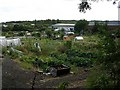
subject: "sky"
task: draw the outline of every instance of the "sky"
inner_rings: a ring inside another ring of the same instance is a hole
[[[106,0],[102,1],[98,2],[100,3],[95,2],[94,4],[92,1],[92,9],[87,11],[86,13],[80,13],[78,8],[80,1],[81,0],[0,0],[0,22],[12,21],[33,20],[39,20],[52,19],[69,20],[78,20],[82,19],[91,20],[118,20],[118,7],[117,9],[118,4],[114,5],[113,6],[112,2],[107,2]]]

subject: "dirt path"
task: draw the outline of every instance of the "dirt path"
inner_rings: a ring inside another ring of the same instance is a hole
[[[9,59],[10,58],[6,58],[3,60],[2,71],[2,75],[3,73],[2,78],[3,79],[2,84],[3,88],[31,88],[31,82],[33,78],[34,75],[33,72],[22,70],[19,65],[15,62]]]
[[[6,58],[3,60],[2,75],[3,73],[2,77],[3,81],[2,84],[3,88],[31,88],[33,79],[34,77],[34,72],[26,70],[21,69],[21,67],[17,64],[19,63],[13,62],[15,61],[8,59],[10,58]],[[71,88],[75,88],[79,87],[79,88],[84,86],[84,82],[87,76],[88,76],[88,72],[83,72],[82,74],[76,75],[71,74],[64,76],[54,78],[49,76],[45,76],[41,74],[37,73],[36,76],[34,88],[54,88],[58,87],[58,85],[62,82],[66,81],[69,82],[69,86],[67,87]]]
[[[36,83],[35,88],[40,88],[38,87],[45,88],[43,87],[48,88],[57,88],[61,82],[68,82],[69,84],[69,86],[67,87],[71,88],[75,88],[79,87],[83,88],[84,82],[84,81],[86,78],[88,74],[87,72],[82,73],[84,74],[74,75],[70,74],[68,75],[59,77],[46,79],[40,80],[38,78],[38,82],[37,80]]]

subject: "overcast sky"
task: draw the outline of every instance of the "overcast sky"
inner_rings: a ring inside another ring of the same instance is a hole
[[[117,4],[115,5],[112,4],[112,2],[106,2],[105,0],[102,2],[96,3],[92,3],[92,9],[84,14],[79,12],[78,5],[80,2],[80,0],[0,0],[0,22],[10,21],[27,20],[37,20],[52,19],[69,20],[78,20],[82,19],[91,20],[118,20],[118,11]]]

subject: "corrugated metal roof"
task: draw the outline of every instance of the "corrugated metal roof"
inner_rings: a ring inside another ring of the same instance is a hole
[[[120,26],[120,21],[96,21],[98,23],[104,23],[105,24],[106,22],[108,26]],[[95,21],[90,21],[89,22],[89,26],[91,26],[95,25]]]
[[[56,27],[61,26],[70,26],[74,27],[76,25],[74,24],[70,24],[58,23],[59,24],[55,24],[51,26],[58,26]]]

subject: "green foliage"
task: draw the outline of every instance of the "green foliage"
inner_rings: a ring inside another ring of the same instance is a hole
[[[14,31],[27,31],[28,29],[28,28],[22,25],[14,25],[13,30]]]
[[[4,52],[11,57],[13,59],[17,58],[18,57],[18,53],[14,51],[10,48],[8,47],[9,48],[4,48],[4,50],[8,50]]]
[[[41,47],[42,49],[42,53],[41,51],[42,55],[47,56],[54,51],[54,52],[58,50],[57,49],[60,45],[61,47],[61,42],[59,41],[47,39],[42,39],[40,42]]]
[[[112,33],[105,31],[103,32],[102,32],[100,36],[101,40],[99,49],[99,56],[97,62],[96,60],[96,64],[95,68],[96,68],[95,72],[91,72],[94,74],[90,77],[88,78],[91,78],[91,81],[89,81],[90,86],[93,88],[99,87],[100,88],[119,88],[120,86],[120,66],[119,68],[120,64],[120,40],[119,42],[118,38],[113,37]],[[98,73],[97,75],[95,74]],[[96,76],[98,77],[95,77]]]
[[[68,87],[69,83],[67,82],[63,82],[59,84],[58,89],[63,90],[64,90]]]
[[[58,51],[61,53],[65,53],[66,52],[68,48],[64,45],[58,47]]]
[[[80,52],[79,50],[75,49],[69,49],[65,51],[65,52],[61,54],[57,53],[59,54],[53,53],[51,54],[51,58],[52,57],[59,59],[57,60],[64,61],[64,63],[68,64],[71,63],[69,64],[74,64],[75,66],[82,67],[86,67],[90,66],[95,62],[97,55],[96,53],[84,52]]]
[[[27,63],[31,63],[32,65],[33,61],[34,63],[35,57],[30,57],[26,55],[23,55],[20,59],[20,61],[27,62]]]
[[[72,45],[72,41],[67,41],[63,44],[69,49],[71,49]]]
[[[72,64],[73,64],[78,67],[87,67],[92,65],[94,61],[94,60],[88,58],[84,58],[76,56],[74,57],[72,57],[68,58],[68,61]]]
[[[20,32],[19,31],[18,36],[24,36],[25,34],[25,32]]]
[[[97,22],[96,20],[95,24],[92,29],[91,32],[93,34],[99,33],[100,34],[105,34],[105,33],[108,29],[107,22],[105,23],[101,22]]]
[[[76,22],[74,29],[75,27],[75,32],[79,34],[84,34],[82,33],[86,32],[88,26],[88,22],[85,20],[79,20],[78,22],[77,20],[77,24]]]
[[[21,46],[15,47],[18,50],[23,52],[25,54],[21,56],[17,55],[16,58],[21,58],[17,60],[21,60],[19,61],[30,64],[37,68],[42,68],[45,72],[47,68],[54,65],[59,65],[64,64],[69,65],[67,66],[74,65],[76,67],[88,67],[92,65],[95,61],[97,56],[95,51],[94,50],[93,52],[94,48],[91,48],[91,52],[88,48],[89,46],[94,47],[91,44],[92,42],[93,45],[97,43],[98,42],[93,43],[95,41],[94,38],[85,38],[86,41],[82,42],[75,42],[69,41],[65,42],[60,40],[42,39],[41,40],[32,38],[26,38],[22,39],[22,41],[23,44]],[[35,42],[37,42],[39,43],[41,48],[41,53],[34,45]],[[84,50],[85,48],[86,50],[86,51]],[[81,44],[84,43],[86,44]]]
[[[94,33],[98,33],[100,25],[98,24],[100,23],[95,22],[95,24],[92,29],[91,33],[94,34]]]
[[[87,86],[85,87],[93,89],[94,88],[95,89],[96,88],[100,88],[104,89],[105,88],[109,88],[107,87],[111,88],[109,82],[110,78],[108,76],[107,72],[103,69],[102,69],[100,65],[96,67],[95,66],[92,70],[92,74],[91,72],[89,76],[87,79],[87,85],[86,83]]]
[[[56,58],[62,61],[66,61],[67,60],[67,56],[64,52],[63,54],[59,54]]]
[[[12,31],[12,26],[9,25],[8,27],[2,27],[2,32],[5,32]]]
[[[46,29],[47,38],[52,38],[52,30],[50,29]]]
[[[5,55],[7,54],[7,48],[5,47],[0,47],[1,50],[0,50],[4,56]]]
[[[38,32],[34,32],[33,34],[32,32],[32,36],[40,38],[39,37],[42,35]]]
[[[7,37],[13,37],[14,35],[15,34],[11,31],[9,31],[4,35]]]

